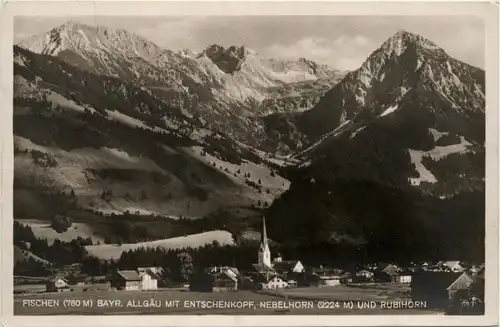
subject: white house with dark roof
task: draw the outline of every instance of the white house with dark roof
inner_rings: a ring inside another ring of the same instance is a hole
[[[155,268],[157,267],[141,267],[137,269],[137,270],[141,279],[141,290],[157,290],[158,288],[158,281],[160,278],[161,269],[159,270]]]

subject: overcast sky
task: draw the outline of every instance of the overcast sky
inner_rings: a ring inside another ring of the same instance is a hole
[[[296,58],[303,57],[322,63],[329,64],[339,69],[355,69],[376,49],[388,38],[401,29],[421,35],[433,41],[454,57],[473,65],[484,68],[484,26],[481,18],[458,16],[450,17],[396,16],[262,16],[214,16],[210,17],[188,16],[164,17],[71,17],[71,20],[91,25],[96,25],[124,29],[142,36],[165,48],[173,50],[188,49],[199,51],[214,43],[225,46],[236,45],[244,45],[265,56],[272,57]],[[17,17],[14,25],[15,41],[48,30],[64,23],[69,18],[57,17]]]

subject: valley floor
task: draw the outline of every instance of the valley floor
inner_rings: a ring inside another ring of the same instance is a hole
[[[269,293],[248,291],[204,293],[181,290],[133,291],[86,292],[50,293],[22,295],[14,295],[14,315],[101,315],[146,314],[174,314],[178,315],[205,314],[250,315],[308,314],[325,315],[347,314],[364,315],[385,314],[396,315],[441,314],[443,312],[427,309],[411,309],[407,308],[389,309],[382,307],[382,301],[403,303],[411,300],[399,296],[397,292],[388,292],[375,288],[355,288],[343,286],[334,287],[290,289],[273,294]],[[252,303],[254,304],[243,308],[202,308],[200,302],[207,302],[225,301],[225,303]],[[56,300],[38,306],[32,300]],[[374,308],[359,308],[362,302],[375,304]],[[144,307],[152,300],[161,305],[157,307]],[[353,301],[353,308],[345,307],[344,304]],[[178,305],[172,305],[173,301],[178,301]],[[290,308],[294,302],[296,307]],[[195,301],[200,301],[196,306]],[[109,305],[103,305],[104,301]],[[48,303],[54,304],[49,307]]]

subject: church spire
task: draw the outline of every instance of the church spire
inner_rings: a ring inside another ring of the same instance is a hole
[[[265,222],[265,218],[263,215],[263,227],[261,237],[261,242],[258,255],[258,259],[259,265],[263,267],[263,266],[272,267],[271,260],[271,254],[268,243],[266,226]]]
[[[265,216],[263,216],[263,228],[262,232],[261,241],[262,245],[268,245],[267,234],[265,218]]]

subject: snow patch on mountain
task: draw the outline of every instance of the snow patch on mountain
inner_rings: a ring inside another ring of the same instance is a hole
[[[471,143],[466,140],[461,135],[461,143],[445,146],[438,146],[428,151],[424,151],[418,150],[408,149],[412,164],[414,165],[416,170],[419,174],[419,178],[409,178],[411,185],[417,186],[424,182],[432,183],[436,183],[437,181],[436,177],[423,165],[422,160],[425,157],[429,157],[436,161],[440,160],[451,154],[458,153],[464,153],[470,150],[467,148],[472,145]]]
[[[393,105],[388,108],[382,113],[381,112],[380,117],[383,117],[390,114],[394,112],[398,109],[398,105],[396,104],[394,105]]]
[[[431,133],[433,137],[435,142],[439,140],[440,138],[444,136],[449,135],[449,133],[447,132],[441,132],[437,130],[434,128],[428,128],[429,132]]]
[[[350,137],[351,139],[356,137],[357,134],[366,128],[366,126],[362,126],[360,127],[353,132]]]

